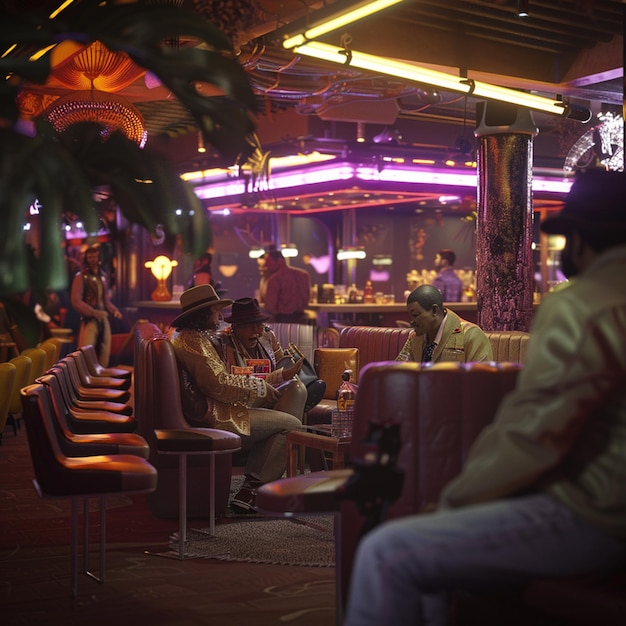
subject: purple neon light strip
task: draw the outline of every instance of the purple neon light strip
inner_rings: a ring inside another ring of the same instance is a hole
[[[294,188],[339,181],[347,181],[353,179],[371,182],[378,182],[410,184],[429,184],[447,186],[477,188],[477,177],[475,172],[462,172],[431,168],[410,168],[388,164],[382,168],[350,164],[334,164],[312,167],[274,174],[269,180],[268,190],[277,190]],[[244,194],[247,190],[245,181],[238,179],[224,182],[218,182],[197,186],[194,191],[200,199],[221,198]],[[537,176],[533,181],[533,191],[539,191],[566,194],[569,190],[573,181],[565,179],[552,180]]]

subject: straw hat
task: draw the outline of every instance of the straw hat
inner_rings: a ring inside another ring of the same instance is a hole
[[[190,288],[181,294],[180,300],[182,311],[170,324],[175,327],[189,316],[197,312],[206,308],[213,308],[222,309],[229,306],[234,302],[230,299],[220,299],[212,285],[199,285]]]

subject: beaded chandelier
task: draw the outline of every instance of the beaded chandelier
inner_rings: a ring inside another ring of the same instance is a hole
[[[48,107],[44,113],[57,132],[61,133],[67,130],[71,125],[82,122],[94,122],[104,126],[103,137],[107,137],[113,132],[119,130],[142,148],[145,144],[147,135],[143,118],[139,111],[130,103],[123,98],[114,94],[101,92],[94,90],[88,90],[70,93],[57,99]]]

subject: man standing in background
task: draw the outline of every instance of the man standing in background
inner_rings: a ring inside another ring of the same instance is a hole
[[[442,249],[437,252],[434,260],[435,266],[438,271],[438,276],[434,279],[433,284],[442,294],[444,302],[457,302],[461,301],[463,288],[462,282],[453,269],[456,259],[455,253],[450,249]]]
[[[270,250],[264,257],[269,277],[267,283],[264,301],[265,308],[272,316],[272,320],[276,322],[308,323],[308,319],[305,311],[309,304],[311,291],[310,278],[308,272],[302,269],[288,266],[280,250]]]

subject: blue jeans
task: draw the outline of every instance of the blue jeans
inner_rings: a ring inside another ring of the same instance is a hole
[[[493,589],[496,584],[520,584],[538,576],[579,575],[611,571],[623,564],[626,557],[626,544],[592,527],[562,504],[542,493],[463,508],[402,518],[385,523],[364,537],[358,548],[352,574],[344,626],[388,626],[445,625],[447,613],[447,591],[472,589]]]

